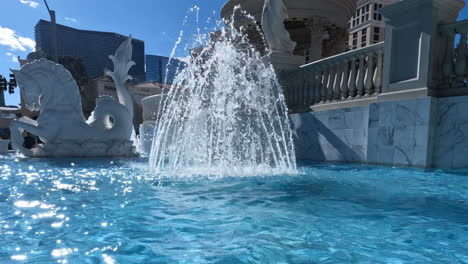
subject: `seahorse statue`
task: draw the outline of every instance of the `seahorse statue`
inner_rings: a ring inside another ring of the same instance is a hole
[[[41,59],[25,65],[19,70],[12,70],[15,75],[25,100],[25,107],[33,111],[41,110],[37,121],[26,117],[11,122],[10,127],[13,147],[27,157],[95,157],[118,156],[136,156],[135,150],[130,139],[133,129],[133,124],[131,115],[126,106],[121,104],[111,97],[104,97],[98,98],[92,121],[88,122],[84,118],[78,86],[70,73],[63,66],[45,59]],[[31,149],[24,148],[22,133],[25,130],[39,137],[43,143]]]

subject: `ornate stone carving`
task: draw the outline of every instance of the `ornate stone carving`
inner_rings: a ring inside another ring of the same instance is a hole
[[[120,103],[127,107],[131,117],[133,120],[133,115],[134,107],[133,100],[130,94],[124,84],[128,80],[132,80],[132,76],[127,73],[136,63],[130,59],[132,59],[132,39],[131,34],[128,39],[121,44],[114,55],[110,55],[109,57],[112,61],[114,65],[114,72],[106,71],[105,74],[113,79],[116,86],[118,97]]]
[[[13,69],[25,100],[25,106],[30,110],[34,111],[41,110],[37,121],[25,117],[12,121],[10,127],[13,147],[27,157],[93,157],[116,156],[135,156],[134,148],[130,138],[133,128],[131,116],[126,107],[111,97],[99,97],[91,119],[87,122],[82,114],[81,99],[78,86],[70,73],[63,66],[44,59],[40,59],[24,66],[19,71]],[[34,148],[28,149],[24,147],[22,133],[25,130],[39,137],[43,143],[38,145]]]

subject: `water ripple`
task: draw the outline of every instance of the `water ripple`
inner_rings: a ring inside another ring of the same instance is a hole
[[[468,258],[468,192],[468,176],[464,173],[425,172],[417,170],[344,165],[306,164],[300,167],[302,174],[293,176],[204,178],[167,178],[149,177],[144,165],[146,160],[137,160],[107,162],[102,160],[38,160],[20,159],[7,155],[0,158],[0,239],[9,243],[0,243],[0,263],[223,263],[405,263],[465,263]]]

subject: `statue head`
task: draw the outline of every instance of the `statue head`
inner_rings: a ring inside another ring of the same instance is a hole
[[[76,86],[76,83],[71,75],[63,66],[50,61],[44,58],[41,59],[36,60],[23,66],[20,70],[10,70],[15,74],[17,82],[21,90],[21,94],[26,108],[32,111],[36,111],[40,110],[41,104],[41,98],[47,94],[54,95],[54,87],[62,87],[67,84]],[[70,90],[78,93],[78,89],[74,88]],[[71,94],[68,96],[75,96],[75,94]]]
[[[28,73],[24,72],[20,70],[11,70],[15,75],[18,84],[21,90],[21,95],[24,100],[25,106],[28,110],[33,111],[40,111],[40,99],[43,93],[40,87],[39,83],[34,76]]]

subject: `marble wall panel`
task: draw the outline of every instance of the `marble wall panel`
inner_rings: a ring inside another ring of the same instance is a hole
[[[437,106],[437,111],[435,115],[435,127],[432,140],[433,150],[432,162],[434,167],[447,168],[453,169],[468,168],[468,96],[461,96],[459,97],[450,97],[438,99]]]
[[[296,151],[298,159],[321,161],[361,162],[366,162],[367,150],[367,135],[368,113],[368,107],[357,107],[353,108],[341,109],[319,112],[315,112],[296,114],[291,115],[291,119],[293,123],[296,146]]]
[[[309,140],[301,139],[295,139],[300,143],[298,149],[298,158],[325,161],[362,162],[380,164],[424,167],[428,162],[427,157],[431,117],[432,97],[407,100],[373,103],[368,106],[299,114],[295,115],[296,123],[302,119],[301,127],[296,130],[297,136],[306,135]],[[319,135],[320,140],[310,139]],[[302,149],[308,149],[305,153]]]

